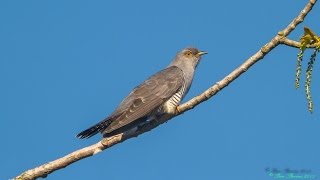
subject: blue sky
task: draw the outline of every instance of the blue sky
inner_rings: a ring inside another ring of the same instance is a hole
[[[74,138],[77,133],[99,121],[113,111],[123,98],[137,85],[149,76],[166,66],[180,49],[190,46],[194,46],[209,52],[199,65],[193,85],[186,99],[193,97],[220,80],[254,53],[292,20],[304,6],[307,1],[215,1],[204,0],[198,1],[169,1],[165,0],[157,2],[145,1],[53,1],[16,1],[2,0],[0,4],[0,100],[0,134],[2,138],[0,158],[0,179],[9,179],[26,170],[55,159],[80,148],[90,145],[100,140],[100,135],[87,140],[81,140]],[[115,146],[93,157],[88,158],[49,175],[47,179],[112,179],[116,180],[137,179],[182,179],[186,180],[201,179],[221,179],[226,180],[237,179],[272,180],[265,168],[300,170],[305,169],[309,170],[320,179],[319,159],[320,145],[319,141],[320,133],[320,68],[315,64],[312,89],[315,107],[313,115],[308,112],[303,88],[298,90],[294,89],[294,78],[297,49],[280,46],[242,76],[213,98],[169,122],[148,133]],[[318,16],[320,8],[318,3],[304,22],[289,37],[296,40],[302,33],[303,25],[309,26],[320,35]]]

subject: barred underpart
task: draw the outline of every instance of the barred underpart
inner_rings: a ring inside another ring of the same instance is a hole
[[[184,96],[186,88],[185,84],[184,84],[177,93],[174,94],[169,100],[165,102],[162,108],[163,112],[166,113],[171,114],[175,114],[176,112],[176,107],[177,107]]]

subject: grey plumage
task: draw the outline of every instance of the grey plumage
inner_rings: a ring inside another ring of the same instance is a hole
[[[120,104],[116,110],[108,117],[97,124],[85,130],[77,135],[78,138],[88,138],[100,132],[106,137],[123,132],[136,126],[148,120],[151,120],[166,113],[168,114],[172,114],[176,113],[176,108],[188,91],[191,85],[195,70],[202,55],[207,53],[194,48],[186,48],[177,54],[176,58],[171,63],[168,67],[152,76],[135,88],[133,90]]]

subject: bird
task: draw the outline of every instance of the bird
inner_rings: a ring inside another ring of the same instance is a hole
[[[124,132],[163,115],[174,115],[178,112],[177,108],[179,104],[188,92],[192,83],[196,69],[203,55],[208,53],[205,51],[201,51],[196,48],[188,47],[178,52],[174,59],[172,61],[167,67],[153,75],[132,90],[124,99],[114,111],[114,112],[100,122],[85,130],[79,133],[77,137],[81,139],[88,138],[100,133],[105,137],[109,137]]]

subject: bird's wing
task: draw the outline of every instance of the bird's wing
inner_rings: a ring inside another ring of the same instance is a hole
[[[153,110],[157,108],[176,93],[184,84],[184,78],[182,70],[175,66],[171,66],[159,72],[152,76],[134,89],[121,103],[118,108],[113,114],[117,114],[121,113],[121,115],[112,122],[107,128],[105,132],[109,133],[120,128],[125,126],[133,122],[138,119],[150,114]]]

